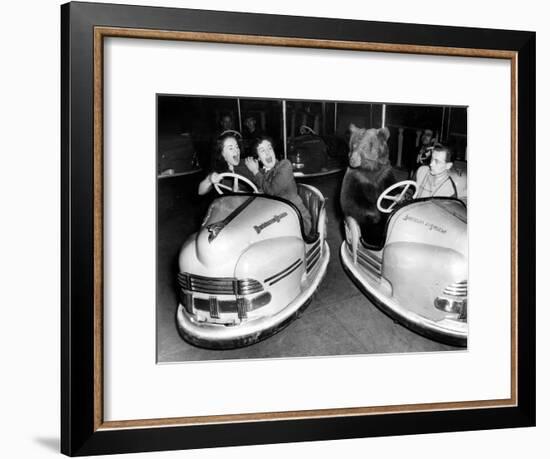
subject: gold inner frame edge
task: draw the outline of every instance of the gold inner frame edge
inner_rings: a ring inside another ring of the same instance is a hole
[[[518,53],[514,51],[398,44],[278,37],[267,36],[122,28],[96,26],[94,30],[94,130],[93,162],[94,198],[94,376],[94,431],[102,430],[229,423],[373,415],[380,414],[510,407],[517,406],[517,325],[518,317],[517,292],[518,288],[517,267],[517,186],[517,75]],[[104,421],[103,315],[103,74],[103,44],[106,37],[134,38],[217,43],[310,48],[429,55],[507,59],[511,64],[511,266],[511,397],[507,399],[433,403],[291,411],[180,417],[170,418]]]

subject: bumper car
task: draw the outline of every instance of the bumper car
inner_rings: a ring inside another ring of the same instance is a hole
[[[171,135],[159,137],[158,146],[159,150],[158,163],[158,175],[162,177],[174,175],[185,175],[195,173],[200,171],[197,155],[190,133],[183,133],[178,135]]]
[[[328,171],[327,165],[328,159],[327,146],[323,138],[316,134],[312,129],[307,126],[300,126],[300,136],[289,139],[288,146],[288,158],[291,162],[296,175],[313,175],[327,173]]]
[[[236,174],[225,173],[220,176],[232,180],[234,185],[216,184],[216,189],[220,195],[211,204],[199,230],[186,240],[179,253],[177,327],[183,339],[196,346],[213,349],[230,349],[249,345],[268,337],[284,328],[306,308],[325,274],[330,256],[326,236],[325,198],[316,188],[298,183],[298,192],[312,216],[312,231],[305,235],[301,214],[292,203],[284,199],[259,193],[253,183]],[[243,181],[251,188],[251,192],[240,192]]]
[[[379,211],[390,214],[386,226],[383,245],[378,247],[364,243],[358,223],[351,217],[345,218],[345,230],[346,238],[341,247],[340,254],[344,268],[351,278],[374,304],[396,321],[416,332],[434,340],[457,346],[466,346],[468,334],[467,311],[467,290],[468,278],[467,213],[465,204],[460,199],[439,197],[415,199],[416,191],[408,201],[402,200],[417,184],[413,181],[403,181],[391,186],[380,195],[377,204]]]
[[[292,162],[294,174],[297,178],[302,176],[309,177],[321,176],[336,173],[342,171],[346,167],[348,159],[348,145],[343,139],[335,135],[318,136],[312,129],[307,126],[300,126],[300,136],[288,139],[288,159]]]

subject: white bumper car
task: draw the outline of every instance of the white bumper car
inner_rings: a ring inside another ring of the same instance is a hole
[[[465,203],[457,199],[437,197],[413,200],[404,203],[400,202],[406,188],[416,186],[415,182],[405,181],[388,188],[378,199],[378,210],[391,214],[387,222],[383,247],[370,246],[363,241],[359,226],[353,218],[347,217],[345,221],[346,238],[341,247],[341,257],[344,268],[355,282],[374,304],[395,320],[420,334],[445,343],[460,346],[466,346],[468,334],[467,311],[468,256],[467,235],[467,215]],[[388,200],[393,204],[383,207]]]
[[[298,183],[299,194],[312,216],[312,229],[310,234],[304,234],[301,216],[297,208],[290,202],[280,198],[257,193],[255,186],[241,176],[227,173],[221,176],[235,180],[233,188],[221,184],[216,188],[221,195],[223,189],[238,190],[237,182],[246,182],[252,189],[253,193],[233,193],[216,198],[210,206],[199,231],[191,235],[182,246],[179,257],[177,325],[180,333],[185,340],[197,346],[215,349],[227,349],[250,345],[279,331],[297,317],[307,306],[325,274],[329,259],[329,249],[326,239],[326,214],[324,197],[316,188]]]

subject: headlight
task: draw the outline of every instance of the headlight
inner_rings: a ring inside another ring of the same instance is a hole
[[[467,280],[463,280],[449,285],[443,291],[441,295],[434,300],[434,304],[436,308],[442,311],[453,315],[456,320],[467,320]]]

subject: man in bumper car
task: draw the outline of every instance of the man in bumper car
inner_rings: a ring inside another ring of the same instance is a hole
[[[418,169],[416,180],[418,191],[416,198],[441,197],[457,197],[457,188],[455,183],[449,173],[453,163],[451,150],[446,146],[439,144],[435,144],[431,150],[430,161],[429,166],[422,166]]]

